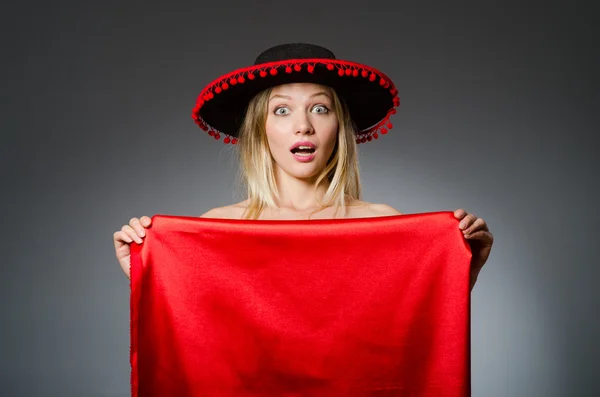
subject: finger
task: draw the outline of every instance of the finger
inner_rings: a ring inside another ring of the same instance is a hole
[[[143,243],[141,238],[135,230],[129,225],[125,225],[122,227],[122,231],[128,235],[131,239],[139,244]]]
[[[124,245],[130,244],[134,241],[127,235],[128,234],[119,229],[113,236],[113,240],[115,244],[115,248],[116,250],[120,250]]]
[[[490,232],[480,230],[475,232],[471,234],[464,235],[465,239],[472,240],[479,240],[481,243],[491,245],[493,242],[493,237]]]
[[[141,224],[145,227],[147,228],[148,227],[151,225],[152,219],[150,217],[146,216],[142,216],[140,219]]]
[[[464,230],[465,233],[468,234],[472,233],[478,230],[485,230],[486,226],[485,221],[481,218],[476,218],[473,223],[465,229]]]
[[[141,238],[145,236],[145,232],[144,228],[141,224],[139,219],[137,218],[132,218],[129,224]]]
[[[471,225],[472,225],[476,218],[475,215],[471,214],[467,214],[461,221],[459,225],[459,228],[463,230],[463,231]]]
[[[130,243],[133,241],[125,232],[121,231],[118,231],[114,233],[113,238],[115,242],[115,246],[122,245],[118,243]]]
[[[458,209],[454,211],[454,216],[458,219],[460,220],[461,219],[468,214],[467,213],[464,209]]]

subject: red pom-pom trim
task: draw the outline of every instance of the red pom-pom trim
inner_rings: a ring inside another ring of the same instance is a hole
[[[214,94],[219,94],[233,86],[244,83],[248,80],[254,80],[257,72],[263,79],[269,75],[276,76],[280,67],[287,73],[300,72],[305,64],[308,73],[314,73],[316,65],[324,65],[329,72],[337,69],[337,74],[341,77],[348,76],[368,78],[370,82],[375,82],[382,87],[389,90],[392,100],[393,106],[385,117],[376,125],[357,134],[356,143],[364,143],[378,138],[380,133],[384,135],[392,128],[392,124],[389,120],[390,116],[396,113],[396,108],[401,104],[398,95],[398,91],[389,78],[373,68],[352,62],[337,60],[309,59],[300,59],[286,62],[275,62],[239,69],[215,81],[204,89],[198,97],[197,103],[192,112],[192,117],[197,125],[211,136],[218,140],[223,133],[206,124],[199,114],[205,103],[214,98]],[[239,140],[234,137],[225,134],[224,143],[236,144]]]

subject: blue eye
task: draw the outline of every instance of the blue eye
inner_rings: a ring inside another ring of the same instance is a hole
[[[326,106],[322,105],[318,105],[313,108],[313,111],[316,111],[316,113],[320,113],[324,114],[329,112],[329,110]]]
[[[284,115],[289,113],[289,109],[285,107],[279,107],[275,109],[274,113],[277,115]]]

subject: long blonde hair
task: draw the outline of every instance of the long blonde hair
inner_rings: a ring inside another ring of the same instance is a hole
[[[257,219],[265,208],[272,207],[277,207],[276,200],[279,196],[275,174],[275,162],[271,154],[268,144],[265,127],[268,113],[268,105],[271,89],[267,89],[256,95],[250,102],[240,130],[239,139],[240,169],[242,178],[247,188],[248,203],[243,218],[248,219]],[[361,200],[361,190],[355,133],[356,129],[346,106],[333,89],[328,89],[332,95],[335,113],[338,119],[338,131],[336,144],[333,152],[326,166],[315,181],[315,188],[321,185],[328,186],[323,201],[319,200],[320,208],[316,212],[330,206],[335,206],[336,210],[341,209],[344,214],[348,200]]]

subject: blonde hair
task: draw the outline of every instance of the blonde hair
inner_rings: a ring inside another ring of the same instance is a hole
[[[248,205],[242,218],[249,219],[257,219],[265,208],[272,207],[277,207],[276,200],[279,196],[275,174],[275,162],[270,151],[266,134],[266,123],[268,112],[268,105],[271,89],[267,89],[256,95],[250,102],[241,127],[239,137],[240,172],[247,189]],[[322,185],[327,187],[323,200],[319,200],[320,208],[316,212],[333,205],[344,213],[349,200],[361,200],[361,190],[355,134],[356,128],[346,106],[333,89],[329,89],[333,99],[334,110],[338,120],[338,131],[336,144],[333,152],[326,166],[317,178],[315,183],[315,187]]]

